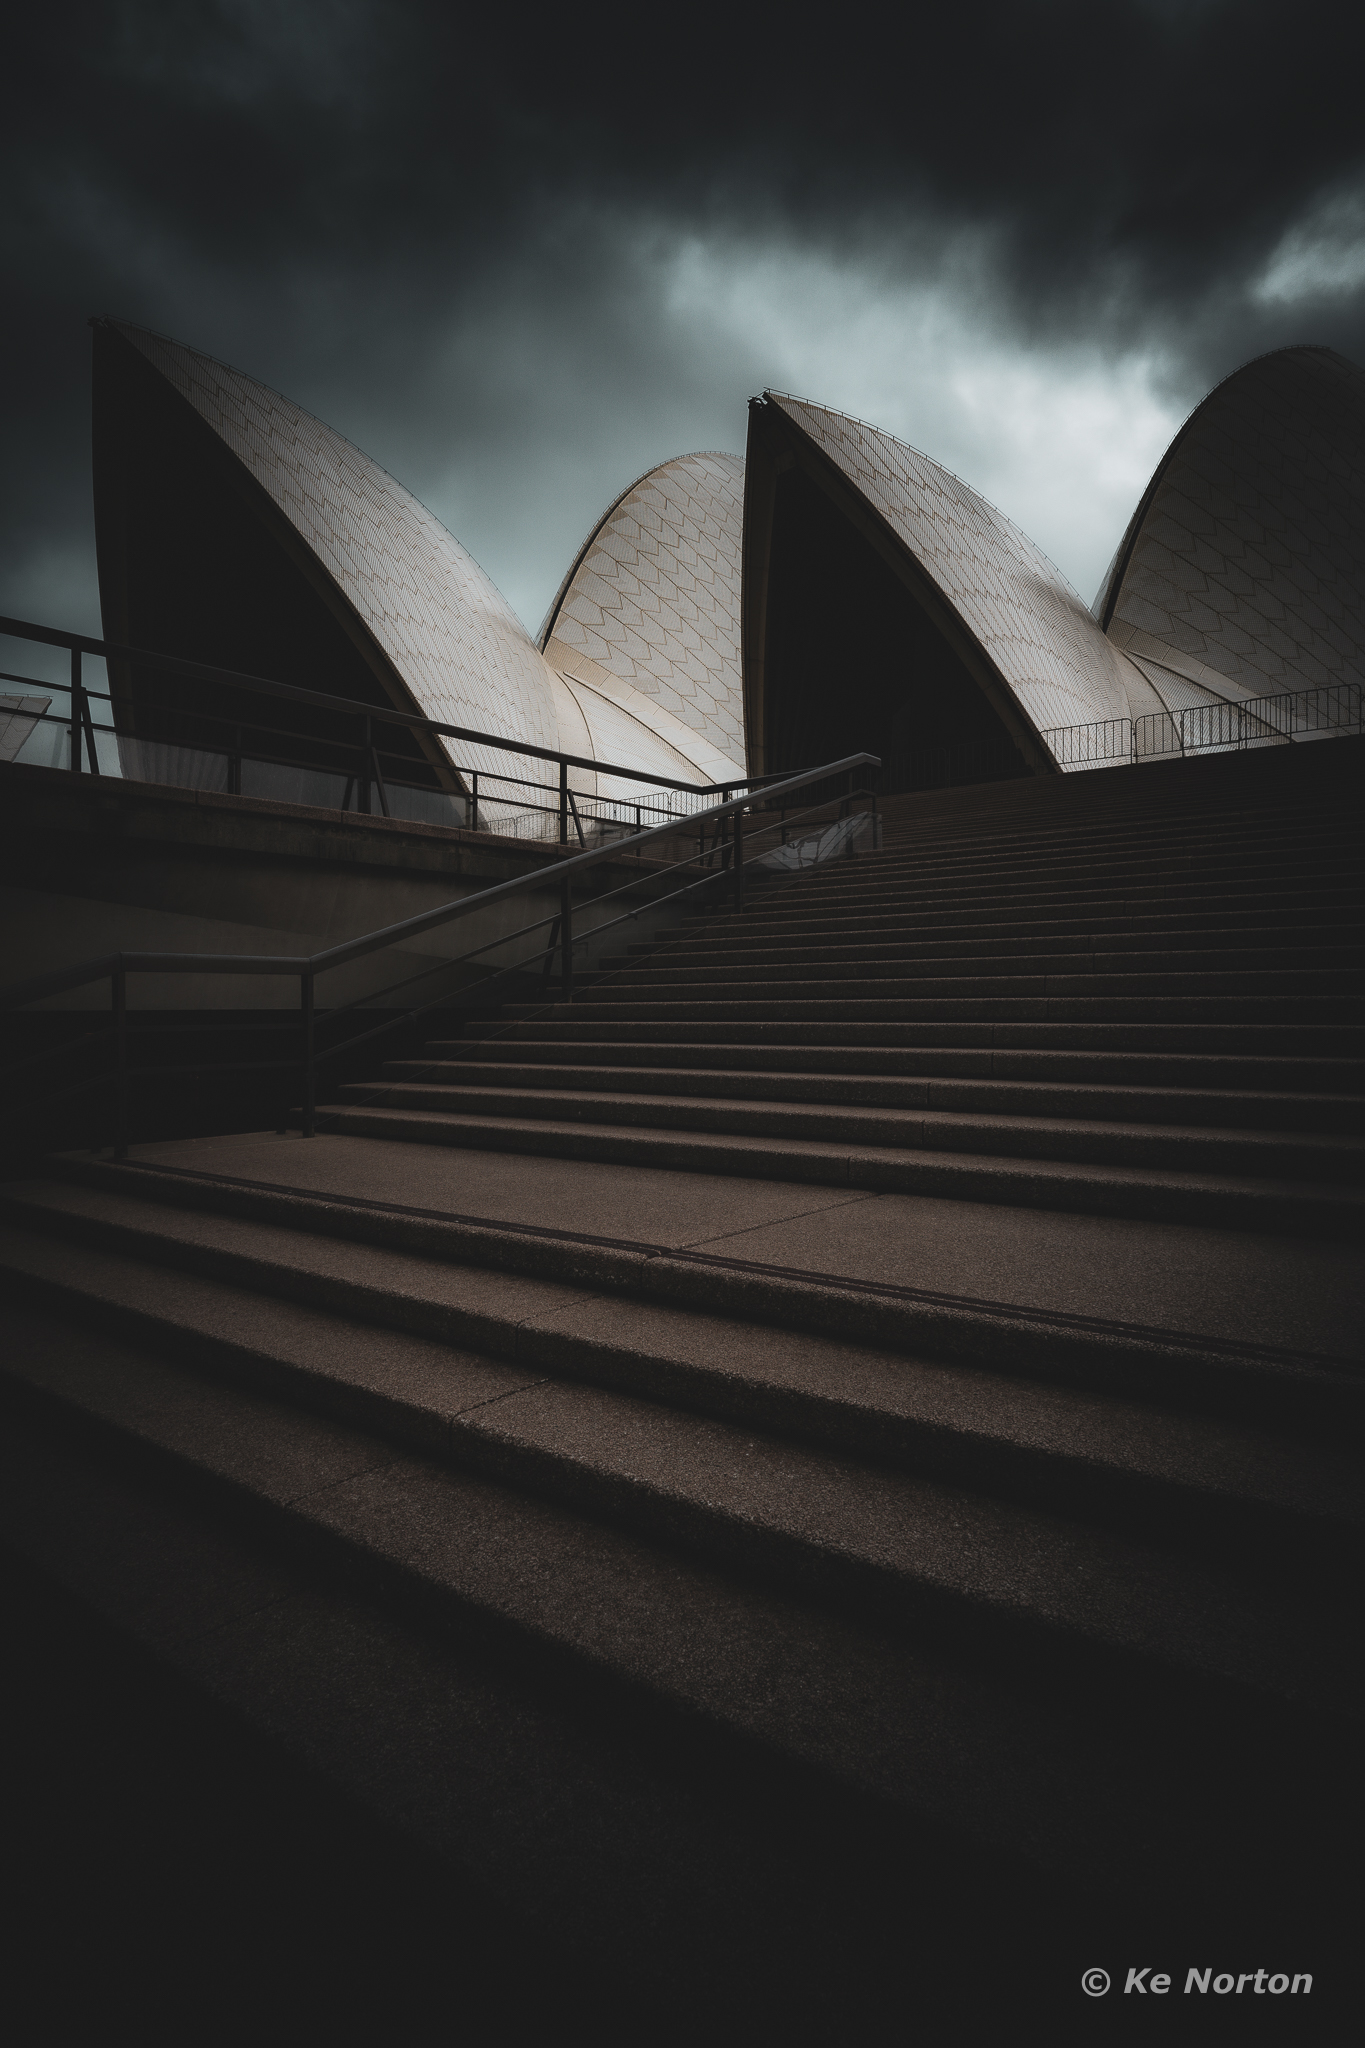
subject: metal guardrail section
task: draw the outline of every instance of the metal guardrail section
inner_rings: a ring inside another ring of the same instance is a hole
[[[792,826],[803,816],[829,811],[829,797],[793,814],[785,806],[788,796],[842,775],[847,791],[837,804],[840,817],[849,818],[859,797],[868,798],[875,813],[875,791],[857,786],[857,770],[881,766],[877,756],[859,753],[710,806],[681,823],[673,818],[621,841],[562,857],[545,867],[308,956],[122,952],[87,961],[0,991],[0,1005],[11,1010],[100,981],[111,983],[111,1023],[81,1040],[79,1048],[53,1045],[10,1067],[11,1082],[51,1057],[70,1060],[74,1049],[88,1057],[97,1045],[114,1043],[113,1073],[88,1074],[47,1099],[48,1106],[103,1083],[112,1083],[114,1156],[125,1157],[129,1141],[128,978],[135,974],[258,975],[297,978],[300,988],[301,1047],[298,1061],[237,1062],[178,1069],[158,1066],[156,1072],[262,1071],[297,1066],[301,1078],[303,1135],[314,1135],[318,1066],[328,1058],[399,1028],[432,1009],[486,1001],[489,988],[504,976],[539,964],[544,985],[557,955],[561,1000],[573,994],[574,947],[640,915],[637,907],[574,937],[573,884],[587,870],[698,828],[699,849],[654,871],[655,879],[699,865],[704,872],[642,906],[650,910],[727,877],[734,909],[743,908],[747,843],[774,833],[785,847]],[[325,1013],[326,1025],[438,976],[446,977],[492,950],[548,929],[547,939],[532,952],[452,997],[448,989],[330,1047],[318,1046],[317,979],[330,971],[523,894],[545,888],[548,882],[558,890],[558,911]],[[780,814],[746,832],[745,816],[760,803]],[[640,887],[638,877],[595,899],[595,907]],[[846,858],[856,852],[855,834],[846,830],[833,849]]]
[[[1355,683],[1341,683],[1236,702],[1221,701],[1132,719],[1115,719],[1044,731],[1041,735],[1061,769],[1081,769],[1282,743],[1302,734],[1345,735],[1361,733],[1365,716],[1365,689]]]
[[[308,793],[295,799],[323,808],[370,815],[376,798],[383,816],[532,838],[586,843],[585,823],[601,838],[639,832],[647,822],[695,817],[709,799],[778,779],[735,776],[728,784],[692,782],[565,753],[278,681],[0,616],[0,636],[61,648],[71,656],[69,685],[0,672],[0,680],[44,692],[69,690],[68,711],[39,710],[32,722],[69,733],[69,771],[101,774],[96,736],[105,735],[142,750],[161,768],[176,763],[194,778],[182,786],[211,788],[232,795],[280,795],[279,787],[247,789],[248,770],[307,777]],[[157,722],[180,716],[190,730],[223,727],[221,746],[142,735],[119,725],[111,693],[85,683],[83,662],[86,655],[164,672],[195,690],[211,686],[239,690],[354,722],[353,743],[219,715],[193,704],[154,707]],[[550,782],[452,765],[466,786],[464,795],[402,780],[418,763],[377,745],[376,729],[386,726],[476,745],[556,767]],[[583,770],[641,786],[640,800],[585,796],[570,789],[569,770]],[[109,705],[110,723],[95,721],[91,704]],[[177,785],[175,774],[149,777]],[[279,743],[298,742],[291,753]]]

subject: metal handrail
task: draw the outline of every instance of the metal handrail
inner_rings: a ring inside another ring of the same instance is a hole
[[[556,763],[561,769],[576,768],[694,795],[713,794],[743,782],[750,788],[775,778],[748,778],[737,775],[724,784],[682,780],[574,755],[435,720],[394,707],[368,705],[360,701],[136,647],[0,616],[0,635],[68,649],[72,656],[71,684],[58,684],[30,678],[11,678],[45,690],[69,690],[73,700],[70,716],[53,715],[40,721],[90,729],[87,699],[93,695],[112,701],[111,692],[91,690],[82,680],[79,663],[84,654],[161,669],[194,681],[229,685],[331,711],[486,746],[496,751]],[[79,772],[79,750],[73,738],[73,767]],[[337,747],[346,743],[322,741]]]
[[[359,749],[368,762],[368,775],[296,754],[291,756],[244,743],[242,736],[249,729],[277,741],[299,741],[306,747],[344,754],[355,749],[345,741],[271,727],[248,728],[246,721],[196,709],[186,714],[201,724],[227,726],[235,735],[231,744],[163,739],[149,743],[221,757],[227,764],[227,795],[242,795],[241,771],[246,762],[346,779],[339,810],[349,812],[352,788],[357,792],[357,813],[365,814],[360,792],[370,780],[376,785],[383,815],[392,816],[390,798],[397,789],[425,796],[450,797],[452,793],[413,782],[401,771],[418,767],[419,762],[371,743]],[[581,813],[579,805],[597,806],[630,803],[625,797],[590,797],[567,786],[567,771],[580,757],[554,756],[562,764],[558,783],[535,781],[484,768],[456,770],[468,779],[468,829],[479,830],[479,808],[560,818],[562,844],[566,842],[565,820],[573,822],[580,844],[584,844],[583,815],[592,823],[621,823],[590,809]],[[637,830],[642,809],[657,815],[662,807],[670,819],[686,815],[647,798],[666,794],[701,794],[738,785],[669,784],[647,773],[594,762],[597,773],[646,781],[650,788],[634,801]],[[33,726],[55,726],[69,731],[72,721],[69,713],[27,712]],[[84,727],[94,736],[140,738],[121,732],[117,724],[87,719]],[[50,693],[67,686],[22,676],[0,675],[0,681],[18,682]],[[84,686],[86,701],[112,702],[110,693]],[[367,710],[363,713],[367,726],[386,721]],[[496,742],[492,735],[481,735],[483,742],[511,747],[512,742]],[[743,783],[744,788],[759,787],[763,778]],[[501,785],[497,792],[489,792],[489,783]]]
[[[1134,717],[1121,717],[1043,731],[1040,736],[1062,769],[1137,762],[1153,758],[1232,749],[1290,740],[1296,732],[1347,733],[1360,731],[1365,721],[1365,688],[1349,680],[1241,700],[1222,699]],[[1174,745],[1151,743],[1170,734]]]
[[[730,872],[735,908],[742,908],[744,873],[744,813],[756,804],[753,792],[715,804],[685,821],[671,820],[610,844],[560,858],[531,872],[310,955],[280,955],[116,952],[51,972],[0,991],[0,1005],[12,1009],[103,980],[110,980],[116,1053],[115,1157],[127,1156],[127,978],[136,973],[248,974],[298,977],[303,1035],[303,1134],[313,1136],[317,1061],[315,1002],[316,976],[553,882],[559,883],[560,911],[523,928],[513,939],[552,923],[558,928],[547,951],[560,953],[562,991],[566,1000],[572,995],[572,950],[587,934],[575,939],[572,928],[572,889],[575,878],[589,869],[700,825],[701,850],[669,865],[672,869],[719,857]],[[769,783],[761,792],[765,803],[844,774],[849,788],[841,806],[845,816],[852,810],[855,770],[880,767],[879,756],[861,753]],[[506,935],[427,969],[394,988],[452,969],[510,938]],[[365,1040],[397,1027],[447,999],[442,997],[362,1033]],[[718,839],[708,852],[704,841],[707,821],[718,825]],[[681,894],[717,878],[714,870],[671,894]],[[759,831],[789,830],[786,816]],[[729,844],[721,844],[726,824],[730,826]],[[489,979],[526,965],[520,961]],[[256,1067],[278,1066],[284,1062],[259,1062]],[[612,926],[595,927],[592,937]]]

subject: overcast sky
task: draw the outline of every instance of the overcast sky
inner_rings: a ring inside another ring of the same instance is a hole
[[[81,6],[48,2],[10,37],[4,128],[5,454],[0,610],[98,632],[89,474],[89,315],[108,313],[163,330],[275,386],[357,441],[436,510],[534,629],[576,547],[612,497],[651,464],[692,448],[744,450],[747,397],[769,385],[828,403],[887,427],[949,466],[1018,520],[1090,600],[1134,503],[1175,427],[1212,384],[1251,356],[1293,341],[1324,341],[1365,363],[1365,139],[1349,9],[1300,0],[1079,0],[841,6],[824,15],[716,5],[465,6],[414,0],[142,0]]]

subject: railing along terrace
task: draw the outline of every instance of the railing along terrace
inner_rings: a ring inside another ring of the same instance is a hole
[[[97,740],[111,737],[134,768],[151,771],[135,779],[372,814],[376,800],[382,816],[569,844],[637,834],[649,823],[689,820],[711,799],[758,787],[758,781],[737,774],[729,784],[693,782],[565,753],[278,681],[0,616],[0,636],[61,648],[70,654],[69,685],[0,671],[0,681],[47,694],[59,689],[70,697],[67,711],[26,711],[34,727],[67,734],[66,766],[72,772],[102,774]],[[157,671],[194,691],[231,688],[353,725],[354,741],[218,713],[197,702],[152,707],[156,738],[120,715],[113,693],[85,681],[84,657]],[[384,726],[553,765],[552,781],[453,763],[462,792],[402,779],[423,762],[379,744],[377,734]],[[585,795],[570,785],[574,769],[638,785],[639,798]],[[95,718],[91,705],[108,705],[108,722]],[[185,743],[168,736],[178,720]],[[219,744],[201,743],[217,731]]]
[[[10,1102],[23,1101],[30,1122],[69,1098],[102,1086],[112,1098],[111,1138],[116,1159],[125,1157],[130,1140],[130,1085],[140,1072],[162,1081],[172,1073],[297,1071],[301,1098],[296,1119],[305,1137],[314,1135],[320,1069],[328,1060],[408,1025],[432,1010],[487,1005],[494,985],[511,975],[539,969],[541,994],[548,996],[557,959],[559,1000],[573,999],[575,950],[621,925],[682,899],[726,892],[735,911],[743,910],[746,878],[780,878],[832,857],[853,857],[861,841],[877,846],[876,790],[858,771],[877,771],[879,757],[861,752],[707,806],[687,821],[699,828],[698,848],[661,863],[592,899],[594,913],[625,895],[636,899],[618,914],[575,932],[574,889],[581,876],[605,862],[678,840],[675,817],[618,841],[557,858],[552,864],[308,956],[119,952],[44,975],[0,993],[0,1004],[12,1011],[107,979],[110,987],[110,1023],[73,1044],[53,1044],[9,1066]],[[293,1060],[130,1067],[129,978],[145,975],[288,977],[299,981],[299,1053]],[[558,894],[557,910],[321,1013],[316,1002],[318,980],[327,974],[513,898],[550,889]],[[530,952],[451,992],[451,980],[487,954],[537,935]],[[54,1058],[86,1069],[44,1101],[33,1094],[32,1078],[45,1060]],[[386,1002],[395,1008],[392,1016],[324,1047],[318,1033]],[[845,791],[832,821],[826,789],[840,777]],[[810,823],[809,848],[791,844],[792,828],[806,818]],[[91,1057],[112,1049],[112,1067],[92,1072]],[[819,800],[792,811],[788,799],[814,790]],[[419,1001],[411,1000],[420,983],[445,984]],[[701,871],[662,891],[658,885],[695,867]],[[771,850],[754,855],[753,842],[773,838]],[[639,900],[645,881],[652,893]]]
[[[1280,744],[1306,734],[1329,736],[1359,734],[1365,726],[1365,692],[1360,684],[1344,682],[1235,702],[1223,700],[1134,718],[1117,718],[1042,732],[1041,737],[1063,770],[1130,764],[1156,759]]]

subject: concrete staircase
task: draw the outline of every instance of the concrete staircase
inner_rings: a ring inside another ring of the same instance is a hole
[[[1305,750],[1319,774],[1290,777],[1273,754],[1184,765],[1186,803],[1172,806],[1168,770],[1055,784],[1007,785],[1013,814],[1003,823],[983,798],[939,806],[934,831],[916,799],[891,802],[887,850],[873,860],[838,862],[735,915],[703,916],[567,1008],[522,1008],[492,1039],[430,1045],[427,1058],[389,1063],[379,1083],[347,1087],[326,1128],[354,1133],[1191,1223],[1350,1237],[1361,1227],[1365,1131],[1360,1038],[1365,872],[1349,823],[1355,784],[1336,763],[1348,747]],[[1324,779],[1339,802],[1320,809]]]
[[[264,1134],[139,1147],[128,1165],[71,1154],[4,1192],[6,1538],[14,1550],[336,1787],[473,1882],[537,1942],[697,2014],[745,1986],[767,2012],[915,1977],[920,2010],[962,2014],[962,1927],[989,1932],[975,1984],[1120,1909],[1185,1925],[1325,1926],[1325,1871],[1353,1837],[1342,1799],[1358,1734],[1360,1260],[1362,1122],[1360,746],[1350,742],[892,802],[884,852],[756,894],[744,914],[700,917],[566,1006],[526,1007],[339,1092],[313,1141]]]

